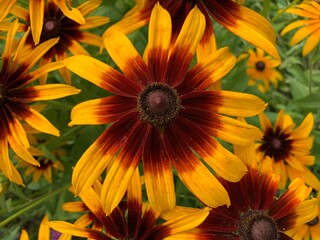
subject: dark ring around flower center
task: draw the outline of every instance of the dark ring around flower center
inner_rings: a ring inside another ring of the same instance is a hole
[[[6,102],[6,92],[3,85],[1,83],[0,85],[0,106]]]
[[[179,101],[178,95],[176,90],[165,84],[161,83],[155,83],[147,86],[140,94],[138,98],[138,108],[140,115],[141,120],[145,121],[157,127],[167,126],[166,125],[176,119],[177,116],[181,107]]]
[[[263,71],[265,68],[265,63],[261,61],[257,61],[259,62],[256,62],[255,66],[258,71]]]
[[[249,239],[254,240],[275,240],[279,239],[278,229],[275,222],[273,218],[269,216],[266,212],[258,210],[250,210],[240,216],[239,233],[240,239],[243,240]]]
[[[60,32],[60,22],[58,20],[54,19],[48,19],[44,22],[43,26],[43,30],[42,30],[44,34],[45,34],[47,38],[57,37],[59,32]]]

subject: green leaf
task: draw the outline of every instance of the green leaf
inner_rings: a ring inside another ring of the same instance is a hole
[[[291,103],[301,107],[307,108],[311,108],[316,109],[314,108],[319,108],[320,96],[320,94],[311,94],[307,96],[299,99],[293,100],[292,99]]]

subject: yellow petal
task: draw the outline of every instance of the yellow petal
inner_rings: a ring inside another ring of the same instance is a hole
[[[299,177],[304,179],[306,183],[307,184],[317,190],[320,191],[320,182],[319,180],[308,168],[304,167],[303,171],[300,171],[290,166],[287,166],[288,174],[289,177],[291,181],[294,179]]]
[[[188,48],[189,53],[193,54],[195,51],[203,35],[205,28],[205,17],[197,7],[194,7],[189,13],[186,19],[185,20],[177,39],[175,43],[172,51],[174,52],[176,50],[173,49],[177,48],[183,49],[184,48]]]
[[[275,45],[276,36],[272,26],[269,21],[262,16],[252,10],[248,8],[232,2],[232,5],[229,7],[230,4],[224,4],[224,2],[220,2],[222,3],[217,3],[221,9],[222,9],[226,12],[221,14],[220,11],[215,12],[215,9],[211,6],[206,6],[210,9],[211,7],[211,13],[212,17],[216,20],[222,25],[229,30],[255,46],[262,49],[275,58],[280,60],[280,57],[276,48]],[[229,5],[227,9],[225,5]],[[218,15],[218,13],[222,15]]]
[[[164,9],[160,6],[159,2],[158,1],[153,9],[151,15],[149,24],[148,45],[149,49],[160,48],[164,50],[168,50],[170,44],[171,38],[172,27],[170,14]]]
[[[85,238],[96,239],[105,239],[106,237],[106,235],[99,231],[94,230],[87,228],[77,226],[73,224],[61,221],[51,221],[48,223],[50,227],[51,228],[59,232],[72,235],[73,236],[81,237]]]
[[[71,19],[80,24],[84,24],[85,22],[85,20],[83,16],[79,10],[75,8],[71,7],[70,6],[71,10],[69,8],[66,4],[66,1],[64,0],[54,0],[54,3],[58,6],[65,16],[66,16]]]
[[[45,215],[45,216],[42,220],[40,224],[38,236],[38,238],[41,238],[43,240],[50,240],[50,229],[48,225],[48,215]]]
[[[37,101],[50,100],[62,98],[68,96],[77,94],[81,91],[80,89],[76,89],[75,87],[63,84],[45,84],[47,85],[42,85],[34,86],[26,88],[26,89],[31,96],[30,101]],[[33,94],[34,97],[32,97]]]
[[[138,52],[128,38],[123,34],[119,32],[113,32],[104,39],[104,44],[109,54],[114,61],[124,74],[129,78],[137,82],[143,82],[148,83],[150,78],[148,73],[147,66]]]
[[[0,10],[0,22],[8,15],[10,11],[13,7],[16,4],[17,0],[3,0],[1,1]]]
[[[305,56],[309,54],[317,45],[319,43],[319,39],[320,29],[310,35],[307,39],[305,43],[303,48],[302,55]]]
[[[236,182],[240,180],[246,172],[247,168],[241,160],[236,156],[227,150],[217,142],[213,148],[214,150],[207,151],[213,153],[209,155],[208,154],[202,153],[201,154],[205,161],[218,175],[227,180],[232,182]]]
[[[28,108],[29,114],[25,115],[22,115],[23,119],[30,125],[34,128],[42,132],[54,135],[55,136],[59,136],[59,130],[54,127],[45,117],[30,107]]]
[[[54,38],[44,42],[39,45],[34,49],[23,59],[23,63],[22,64],[18,69],[17,71],[21,71],[20,77],[21,76],[22,76],[33,67],[40,58],[53,46],[58,42],[58,38]]]
[[[30,21],[31,31],[35,46],[36,45],[38,45],[40,41],[40,38],[42,30],[44,18],[44,0],[30,0],[29,4],[30,4],[29,8],[30,10]]]
[[[319,202],[316,198],[312,198],[314,199],[307,200],[303,202],[296,208],[295,207],[295,212],[297,216],[295,224],[295,227],[302,225],[300,224],[305,224],[309,222],[318,216],[318,208]]]
[[[28,234],[26,230],[22,229],[21,231],[20,240],[29,240],[29,238]]]
[[[190,214],[182,215],[181,214],[178,218],[171,220],[170,220],[161,225],[161,226],[166,227],[171,230],[170,231],[170,235],[178,234],[179,233],[196,228],[199,225],[204,221],[209,214],[210,209],[206,207]]]
[[[182,181],[194,195],[198,197],[203,203],[212,208],[224,205],[230,206],[230,200],[227,192],[222,185],[216,178],[199,160],[192,156],[190,156],[190,160],[188,163],[181,163],[181,166],[174,164]],[[192,157],[192,163],[191,161]]]
[[[93,28],[95,28],[105,24],[109,22],[109,18],[105,17],[97,16],[90,16],[85,19],[85,23],[80,25],[78,28],[79,30],[83,30]]]
[[[218,109],[218,112],[224,114],[233,116],[246,117],[250,117],[262,112],[266,107],[268,105],[259,98],[254,95],[250,94],[242,93],[227,91],[219,91],[219,98],[221,98],[222,104]]]

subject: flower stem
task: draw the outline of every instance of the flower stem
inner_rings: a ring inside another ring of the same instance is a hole
[[[270,0],[265,0],[264,3],[262,14],[264,17],[268,18],[268,15],[270,7]]]
[[[37,200],[36,200],[32,203],[19,211],[13,214],[9,217],[0,222],[0,229],[13,220],[23,214],[35,207],[44,202],[50,199],[56,195],[66,190],[71,186],[69,184],[53,191],[42,196]]]
[[[312,82],[313,75],[312,77],[313,73],[313,50],[310,54],[309,52],[308,61],[308,82],[309,94],[312,94],[313,80]]]

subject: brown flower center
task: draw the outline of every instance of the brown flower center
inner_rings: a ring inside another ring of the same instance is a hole
[[[319,223],[319,217],[318,216],[316,217],[312,220],[307,223],[308,226],[314,226]]]
[[[141,119],[157,127],[165,126],[169,123],[176,119],[177,116],[181,107],[179,103],[179,99],[176,90],[165,84],[159,83],[153,83],[155,84],[148,85],[140,94],[138,98],[138,107]]]
[[[274,161],[280,161],[285,159],[289,156],[290,152],[292,149],[292,142],[294,141],[289,139],[290,135],[291,134],[285,133],[279,128],[274,129],[270,128],[266,130],[262,140],[262,144],[260,145],[258,151],[263,152],[265,156],[268,156],[274,159]]]
[[[60,31],[60,22],[58,20],[54,19],[48,19],[44,22],[43,26],[43,30],[42,30],[44,34],[45,34],[47,38],[50,38],[57,37]]]
[[[257,70],[259,71],[263,71],[265,68],[265,63],[261,61],[258,61],[258,63],[257,61],[255,65]]]
[[[266,212],[258,210],[249,210],[240,216],[239,232],[240,240],[248,240],[246,239],[255,240],[275,240],[279,239],[278,229],[275,222],[273,218],[269,216]]]
[[[36,159],[39,163],[41,165],[36,168],[44,170],[48,168],[52,165],[53,165],[53,161],[52,161],[49,159],[45,157],[41,156],[37,157],[36,158]]]

